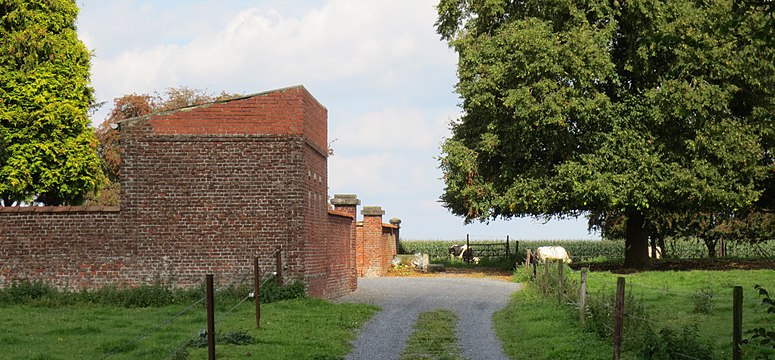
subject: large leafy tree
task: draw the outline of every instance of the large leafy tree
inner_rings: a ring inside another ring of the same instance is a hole
[[[625,265],[640,268],[648,266],[647,243],[649,231],[662,225],[655,222],[674,214],[731,212],[756,203],[765,187],[768,169],[772,173],[773,95],[775,88],[775,51],[760,29],[766,28],[772,13],[756,6],[738,6],[730,0],[695,1],[691,0],[588,1],[572,0],[441,0],[438,7],[437,31],[459,55],[457,91],[461,97],[462,117],[451,124],[452,136],[442,144],[441,166],[446,186],[441,201],[448,208],[468,221],[517,216],[561,217],[600,213],[611,219],[621,216],[625,219],[626,248]]]
[[[97,145],[87,113],[93,101],[93,92],[89,84],[90,54],[77,36],[75,25],[78,9],[73,0],[0,0],[0,199],[3,205],[37,202],[49,205],[79,204],[86,193],[94,187],[100,172],[100,164],[95,149]]]

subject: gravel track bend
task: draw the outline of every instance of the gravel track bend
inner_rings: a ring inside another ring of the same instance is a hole
[[[379,306],[383,309],[366,323],[354,342],[354,349],[346,358],[350,360],[396,360],[404,349],[406,341],[413,331],[413,325],[420,313],[440,309],[450,309],[458,315],[457,337],[465,359],[476,360],[494,360],[507,359],[495,334],[492,321],[493,313],[505,307],[512,293],[520,289],[519,284],[498,279],[484,278],[449,277],[385,277],[383,278],[359,278],[357,290],[336,300],[341,303],[365,303]]]

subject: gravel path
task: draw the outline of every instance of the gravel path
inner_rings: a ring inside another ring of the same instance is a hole
[[[354,343],[354,349],[347,359],[356,360],[366,359],[393,360],[398,359],[413,328],[414,323],[420,313],[437,309],[451,309],[458,315],[457,336],[465,358],[473,360],[491,360],[507,359],[494,332],[492,318],[494,312],[506,306],[512,293],[520,288],[518,284],[497,279],[452,277],[386,277],[384,278],[363,278],[358,280],[358,288],[355,292],[338,299],[337,302],[365,303],[380,306],[383,310],[367,322]]]

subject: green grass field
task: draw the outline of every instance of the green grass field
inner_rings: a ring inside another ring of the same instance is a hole
[[[184,346],[188,341],[199,338],[199,332],[206,328],[206,312],[204,306],[198,305],[189,311],[182,305],[141,308],[127,308],[98,305],[81,304],[61,307],[35,307],[24,305],[0,306],[0,322],[4,328],[0,335],[1,358],[18,359],[168,359],[188,351],[191,359],[207,358],[207,349]],[[356,329],[376,312],[376,308],[371,306],[348,304],[338,305],[319,300],[297,299],[262,305],[262,329],[255,329],[254,303],[246,302],[234,308],[232,304],[221,306],[216,310],[216,329],[217,333],[240,332],[253,337],[256,343],[244,345],[218,344],[216,348],[218,359],[242,358],[287,359],[337,359],[347,354]],[[170,321],[181,312],[185,314]]]
[[[670,327],[677,330],[685,326],[697,326],[700,338],[713,344],[715,359],[731,359],[733,286],[742,286],[744,295],[743,306],[743,330],[761,326],[771,326],[775,324],[775,314],[767,314],[753,285],[759,284],[775,291],[775,270],[735,270],[733,271],[688,271],[646,272],[624,275],[626,288],[645,308],[648,317],[640,323],[649,323],[658,328]],[[606,272],[592,272],[588,278],[588,287],[591,294],[602,292],[612,293],[616,288],[616,277],[623,276]]]
[[[743,330],[763,326],[772,330],[775,314],[767,314],[753,285],[758,284],[775,290],[775,270],[734,270],[722,271],[643,272],[625,275],[613,274],[609,272],[590,272],[588,276],[588,305],[612,311],[617,276],[624,276],[628,297],[640,308],[627,313],[625,321],[625,340],[628,332],[640,334],[645,327],[652,327],[652,339],[634,339],[639,344],[625,343],[625,358],[644,358],[637,348],[641,341],[650,341],[653,346],[665,345],[660,330],[670,329],[676,340],[670,345],[679,358],[699,358],[699,350],[712,349],[712,359],[730,359],[732,349],[732,286],[742,286],[744,291]],[[599,336],[588,322],[586,327],[578,323],[578,308],[568,299],[563,306],[558,305],[555,295],[544,296],[534,283],[528,283],[527,288],[516,295],[508,308],[496,315],[495,320],[498,333],[509,356],[514,359],[529,357],[540,359],[603,359],[612,357],[612,340],[608,335]],[[685,328],[696,334],[697,345],[676,335],[683,332]],[[566,268],[565,275],[577,284],[581,274]],[[753,358],[754,347],[750,345],[745,348],[746,358]],[[517,276],[521,281],[527,278],[519,269]]]
[[[571,310],[558,306],[554,301],[548,301],[534,286],[528,286],[515,294],[508,306],[494,315],[494,326],[503,346],[504,352],[510,359],[563,360],[579,359],[590,360],[607,360],[612,358],[612,345],[590,332],[585,331],[573,321]]]

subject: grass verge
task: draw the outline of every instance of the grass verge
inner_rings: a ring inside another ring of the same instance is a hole
[[[407,342],[406,347],[402,353],[400,359],[405,360],[433,359],[438,360],[460,360],[462,351],[458,342],[455,332],[457,321],[457,317],[451,310],[435,310],[437,311],[425,312],[420,314],[417,321],[414,326],[415,330]]]
[[[515,279],[526,283],[525,289],[516,294],[510,305],[495,316],[496,329],[510,358],[568,359],[585,358],[592,359],[612,357],[612,342],[611,338],[613,295],[617,277],[624,276],[626,280],[626,307],[624,335],[624,357],[651,359],[681,359],[685,358],[708,359],[731,359],[732,317],[732,286],[742,286],[744,291],[743,312],[743,331],[758,327],[771,328],[775,315],[767,313],[754,287],[756,283],[775,288],[775,270],[692,271],[656,271],[622,275],[605,272],[590,272],[588,276],[587,325],[583,327],[578,321],[578,309],[572,305],[557,306],[556,295],[544,296],[522,271],[518,268]],[[752,344],[744,346],[744,358],[752,358],[763,352],[771,356],[775,354]],[[579,273],[566,268],[565,276],[572,281],[567,285],[578,286]],[[570,293],[579,291],[576,286]]]
[[[601,340],[594,334],[585,331],[574,322],[569,308],[559,306],[556,302],[550,301],[543,297],[536,287],[528,285],[514,294],[508,306],[494,315],[494,324],[497,335],[501,341],[505,354],[511,359],[583,359],[587,360],[610,359],[613,353],[612,345]]]
[[[667,328],[674,332],[681,332],[685,328],[696,328],[698,337],[701,341],[709,343],[713,353],[713,358],[728,359],[732,357],[732,290],[734,286],[742,286],[744,295],[743,304],[743,331],[760,326],[771,327],[775,316],[767,313],[753,285],[758,284],[775,289],[775,270],[740,270],[718,271],[695,270],[693,271],[655,271],[621,275],[608,272],[590,272],[588,278],[588,288],[591,295],[614,292],[617,277],[625,276],[627,291],[643,306],[647,313],[643,323],[651,325],[657,331]],[[752,346],[748,346],[748,351],[756,350]]]
[[[153,359],[187,358],[196,359],[207,358],[207,349],[186,346],[206,328],[206,310],[201,304],[185,312],[187,306],[179,305],[151,308],[124,308],[94,304],[78,304],[73,306],[49,307],[18,305],[0,307],[0,323],[4,324],[4,331],[0,333],[0,346],[3,350],[2,358],[17,359]],[[377,308],[368,305],[346,304],[339,305],[313,299],[297,299],[262,305],[262,329],[255,329],[254,303],[246,302],[234,307],[235,303],[219,305],[216,311],[216,329],[219,334],[243,334],[253,338],[256,342],[240,345],[218,343],[216,349],[218,359],[242,358],[301,359],[339,359],[347,354],[357,329],[376,312]]]

